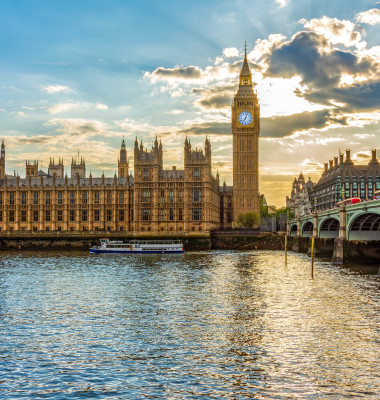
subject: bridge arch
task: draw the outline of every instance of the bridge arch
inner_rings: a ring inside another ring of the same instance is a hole
[[[312,237],[313,233],[313,224],[311,221],[307,221],[302,225],[301,232],[301,236],[304,237]]]
[[[321,220],[319,224],[319,233],[318,237],[323,238],[337,238],[339,235],[339,229],[340,223],[338,219],[333,217],[328,216]]]
[[[362,212],[362,213],[354,215],[349,222],[348,227],[347,225],[348,240],[380,240],[380,213],[374,212]]]
[[[290,236],[292,237],[296,237],[297,235],[297,224],[292,224],[290,228]]]

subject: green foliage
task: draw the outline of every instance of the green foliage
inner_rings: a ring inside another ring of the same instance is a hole
[[[240,227],[255,227],[259,225],[259,216],[257,213],[253,212],[249,212],[238,215],[237,220],[237,226]]]
[[[280,214],[288,214],[290,218],[294,218],[294,214],[289,207],[285,207],[277,208],[275,206],[271,205],[267,206],[263,206],[261,202],[260,207],[260,213],[261,217],[271,217],[276,216],[276,219],[279,219]]]

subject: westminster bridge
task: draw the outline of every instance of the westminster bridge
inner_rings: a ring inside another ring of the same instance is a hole
[[[343,204],[336,208],[320,211],[290,220],[288,224],[288,234],[292,239],[293,250],[300,251],[310,250],[310,242],[309,238],[314,238],[316,245],[316,254],[326,255],[332,251],[332,261],[338,263],[351,260],[360,261],[380,261],[380,199],[379,199],[347,205]]]

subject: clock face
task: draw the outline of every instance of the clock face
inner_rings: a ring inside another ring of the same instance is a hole
[[[252,121],[253,118],[251,113],[247,111],[244,111],[239,114],[239,122],[243,125],[249,125]]]

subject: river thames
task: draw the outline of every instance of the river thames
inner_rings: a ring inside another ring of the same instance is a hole
[[[0,399],[313,399],[380,399],[380,278],[374,274],[360,273],[316,260],[314,281],[310,277],[310,258],[294,253],[288,253],[288,265],[284,266],[284,253],[279,251],[238,252],[216,251],[187,253],[183,255],[89,255],[86,251],[64,252],[44,252],[0,253],[0,334],[1,340]]]

